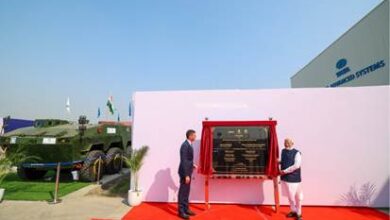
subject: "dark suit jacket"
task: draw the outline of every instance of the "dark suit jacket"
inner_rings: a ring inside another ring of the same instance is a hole
[[[187,140],[181,145],[180,152],[180,163],[178,172],[181,178],[182,177],[190,176],[192,175],[193,167],[193,147],[189,144]]]

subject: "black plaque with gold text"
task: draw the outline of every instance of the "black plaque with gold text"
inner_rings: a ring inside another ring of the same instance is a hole
[[[213,128],[213,165],[214,175],[264,175],[269,145],[269,126],[217,126]]]

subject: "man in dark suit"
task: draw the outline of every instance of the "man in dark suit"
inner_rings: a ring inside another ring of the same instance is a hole
[[[193,216],[196,214],[189,209],[189,196],[190,192],[191,178],[193,170],[196,166],[193,162],[193,147],[192,145],[196,138],[196,132],[190,129],[186,133],[186,139],[181,146],[180,151],[180,163],[178,172],[180,177],[180,186],[178,196],[178,214],[181,218],[185,219],[189,219],[189,216]]]

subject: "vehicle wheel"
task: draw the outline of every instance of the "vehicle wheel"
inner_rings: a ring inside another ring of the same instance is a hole
[[[124,155],[127,159],[128,158],[131,156],[132,152],[132,148],[131,144],[129,144],[126,149]],[[123,163],[123,167],[125,168],[129,168],[126,163]]]
[[[131,144],[128,144],[125,151],[125,156],[127,157],[131,156],[132,152],[132,148]]]
[[[115,148],[110,148],[107,153],[106,156],[105,164],[107,173],[111,174],[118,173],[121,169],[123,166],[123,162],[122,158],[123,154],[123,150],[119,148],[113,147]]]
[[[34,168],[27,168],[19,166],[18,165],[17,172],[18,175],[21,179],[26,180],[33,180],[42,179],[45,175],[47,172],[47,170],[38,170]]]
[[[104,160],[105,156],[103,152],[104,151],[97,150],[93,150],[88,153],[86,158],[81,169],[80,170],[80,179],[83,181],[87,181],[89,182],[96,181],[98,176],[99,165],[100,163],[100,173],[99,175],[101,180],[101,178],[104,172]]]

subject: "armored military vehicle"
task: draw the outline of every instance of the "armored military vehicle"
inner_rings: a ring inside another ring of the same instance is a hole
[[[22,151],[26,156],[30,156],[31,158],[19,165],[17,170],[18,174],[21,178],[30,180],[43,178],[47,171],[56,168],[59,162],[61,166],[61,172],[69,172],[72,170],[79,170],[80,179],[84,181],[96,181],[98,174],[101,176],[105,173],[113,174],[120,171],[122,167],[122,155],[131,151],[131,127],[122,123],[112,122],[101,122],[98,124],[90,124],[85,116],[80,116],[78,122],[72,122],[64,120],[50,119],[39,119],[34,121],[34,126],[22,128],[6,133],[0,137],[0,146],[7,149],[7,154]]]

